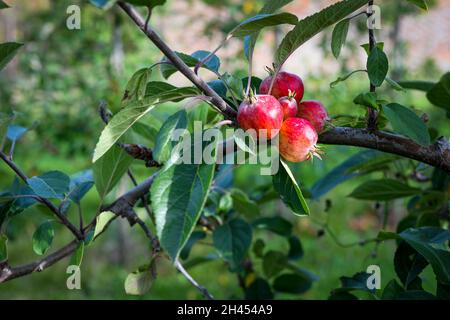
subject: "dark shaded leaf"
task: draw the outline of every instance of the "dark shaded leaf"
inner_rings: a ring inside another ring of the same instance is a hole
[[[302,216],[310,214],[309,208],[303,196],[302,192],[289,167],[285,162],[281,160],[280,163],[281,164],[277,173],[273,177],[273,184],[274,188],[278,193],[283,202],[292,210],[294,214]]]
[[[336,24],[335,28],[333,30],[332,35],[331,46],[332,52],[335,58],[338,58],[340,54],[342,48],[345,43],[347,36],[350,23],[350,19],[345,19]]]
[[[262,229],[271,231],[282,236],[290,236],[292,232],[292,227],[293,227],[291,223],[285,219],[280,217],[263,217],[265,218],[260,218],[254,221],[252,224],[255,229]]]
[[[399,198],[408,197],[419,194],[423,191],[409,186],[398,181],[390,179],[381,179],[377,180],[368,181],[362,184],[355,189],[349,196],[353,198],[365,200],[373,200],[384,201],[391,200]]]
[[[245,291],[245,299],[250,300],[271,300],[274,298],[273,293],[267,281],[261,278],[256,278]]]
[[[251,244],[252,236],[252,230],[250,225],[243,220],[239,219],[234,219],[217,228],[213,234],[214,245],[218,250],[223,258],[225,260],[229,263],[232,270],[237,270],[242,260],[246,255]]]
[[[39,196],[45,198],[57,198],[62,199],[69,190],[70,178],[65,174],[61,172],[57,171],[50,171],[39,176],[35,176],[27,180],[27,183],[34,193]]]
[[[193,246],[196,242],[205,238],[206,238],[206,233],[202,231],[194,231],[191,235],[183,248],[180,253],[180,258],[184,260],[186,260],[189,256],[191,250]]]
[[[326,28],[343,19],[353,12],[365,5],[369,1],[363,0],[344,0],[330,6],[313,15],[307,17],[299,21],[294,28],[294,29],[289,32],[282,41],[275,54],[276,58],[275,59],[277,66],[281,66],[294,51],[307,41],[322,31]]]
[[[388,59],[385,53],[379,48],[375,46],[370,53],[367,62],[367,70],[370,80],[373,85],[378,87],[381,86],[387,75],[389,67]]]
[[[408,137],[420,144],[427,146],[430,144],[430,136],[427,127],[420,117],[417,116],[414,112],[407,108],[399,104],[395,103],[391,103],[382,107],[386,116],[390,122],[395,132],[399,133]]]
[[[274,290],[281,292],[295,294],[301,294],[307,291],[312,287],[312,283],[309,279],[302,276],[298,274],[283,274],[275,279],[273,285]]]
[[[0,71],[12,60],[17,51],[24,44],[12,42],[8,42],[6,43],[1,43],[0,46]]]
[[[53,241],[54,235],[54,231],[53,226],[51,221],[46,221],[40,225],[36,230],[33,235],[32,241],[33,243],[33,249],[36,254],[40,255],[44,255],[50,247]]]
[[[155,160],[160,163],[165,163],[170,157],[170,153],[175,143],[176,142],[171,140],[174,130],[187,128],[187,114],[185,110],[181,110],[168,118],[163,124],[157,135],[156,140],[155,146],[153,150],[153,155]]]

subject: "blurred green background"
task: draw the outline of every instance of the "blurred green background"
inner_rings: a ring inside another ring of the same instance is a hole
[[[25,44],[15,60],[0,76],[0,110],[5,111],[11,108],[18,114],[14,123],[32,128],[17,144],[14,160],[31,176],[53,169],[73,174],[90,168],[93,150],[103,126],[97,112],[98,103],[105,99],[112,111],[117,111],[127,81],[136,70],[158,61],[162,54],[116,9],[104,12],[85,1],[24,1],[5,1],[15,8],[0,12],[0,42],[14,39]],[[313,288],[300,297],[306,299],[326,299],[331,290],[339,286],[339,276],[350,276],[374,264],[381,266],[382,286],[395,276],[393,265],[394,243],[357,245],[358,241],[375,237],[381,227],[382,210],[371,203],[345,197],[368,176],[348,181],[316,201],[310,201],[311,218],[294,218],[280,201],[272,201],[262,207],[263,214],[270,216],[281,215],[292,221],[306,253],[298,264],[320,277]],[[124,220],[113,224],[106,234],[86,249],[82,269],[82,289],[70,291],[66,286],[68,258],[47,270],[0,285],[0,299],[136,299],[125,294],[123,283],[128,274],[147,261],[148,253],[146,242],[140,231],[131,229]],[[262,1],[170,0],[168,4],[155,10],[151,23],[177,51],[185,44],[187,53],[199,49],[212,50],[227,31],[245,17],[253,15],[262,6]],[[364,115],[364,111],[352,103],[353,98],[368,86],[367,75],[360,73],[331,90],[329,83],[349,71],[363,66],[362,50],[358,45],[366,43],[363,22],[352,28],[342,59],[336,63],[329,49],[331,29],[315,39],[314,46],[303,48],[306,56],[319,54],[322,58],[319,71],[297,60],[290,63],[304,79],[306,86],[305,99],[320,99],[332,114]],[[379,33],[386,38],[391,67],[390,75],[395,79],[415,79],[437,81],[445,71],[442,67],[449,63],[448,58],[425,56],[416,59],[413,66],[406,60],[414,47],[397,31],[399,20],[425,16],[439,10],[439,1],[435,1],[429,13],[420,12],[414,8],[397,6],[388,1],[380,1],[383,5],[383,28]],[[31,238],[35,229],[49,214],[44,207],[31,207],[8,224],[10,264],[17,265],[38,259],[32,249]],[[214,261],[190,269],[191,274],[217,298],[243,297],[236,276],[228,271],[223,262]],[[176,274],[168,260],[158,266],[158,277],[149,293],[139,299],[196,299],[200,295],[184,278]],[[450,129],[444,111],[431,105],[420,92],[398,92],[384,85],[380,91],[383,97],[415,108],[419,115],[426,113],[429,118],[429,127],[438,130],[440,135],[450,135]],[[352,147],[324,146],[324,160],[294,165],[296,176],[306,188],[358,150]],[[235,41],[225,50],[218,53],[222,60],[222,68],[236,75],[247,76],[241,41]],[[258,168],[246,165],[233,171],[236,187],[251,191],[270,183],[270,177],[260,177]],[[270,63],[274,47],[284,29],[265,32],[256,57],[263,56]],[[82,30],[71,31],[65,27],[67,6],[76,3],[82,8]],[[87,221],[96,213],[99,198],[94,187],[81,204]],[[294,1],[291,10],[301,16],[316,8],[325,6],[329,1]],[[395,229],[397,222],[406,214],[404,199],[392,203],[388,228]],[[287,251],[287,243],[280,237],[257,230],[252,239],[263,238],[272,247]],[[165,105],[153,111],[142,121],[163,120],[179,106]],[[210,238],[195,246],[190,258],[214,252]],[[0,189],[10,185],[14,177],[3,163],[0,167]],[[53,248],[63,245],[71,239],[68,231],[58,227]],[[133,169],[140,181],[152,171],[135,162]],[[111,199],[132,186],[125,178],[112,194]],[[427,269],[423,287],[432,289],[433,275]],[[204,47],[192,49],[187,44],[196,42],[198,33],[203,34],[199,42]],[[187,16],[185,28],[177,25],[175,20],[183,14]],[[320,236],[322,225],[327,219],[331,230]],[[256,75],[264,77],[264,69],[259,65],[255,70]],[[77,212],[72,208],[67,215],[76,220]],[[153,72],[152,80],[162,79],[158,72]],[[178,36],[186,38],[184,44],[175,42]],[[297,296],[281,295],[276,298],[298,298]],[[181,77],[174,77],[175,84],[182,82]],[[182,10],[186,2],[191,11]],[[374,173],[371,178],[381,177],[380,173]]]

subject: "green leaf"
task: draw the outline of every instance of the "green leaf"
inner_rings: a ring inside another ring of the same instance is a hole
[[[248,300],[272,300],[274,297],[269,284],[267,281],[261,278],[256,278],[245,291],[245,299]]]
[[[118,0],[89,0],[93,5],[104,10],[107,10],[111,8]]]
[[[17,51],[24,44],[12,42],[8,42],[6,43],[1,43],[0,46],[0,71],[10,62],[16,53]]]
[[[186,260],[189,256],[191,250],[193,246],[196,242],[205,238],[206,238],[206,233],[202,231],[196,231],[192,233],[182,250],[180,254],[180,258],[184,260]]]
[[[289,248],[288,259],[291,260],[297,260],[303,257],[304,254],[303,247],[300,240],[297,236],[291,235],[288,240],[289,242]]]
[[[67,175],[61,172],[57,171],[51,171],[39,176],[35,176],[27,180],[27,183],[36,195],[45,198],[56,198],[63,199],[65,194],[69,191],[70,179]]]
[[[379,109],[378,101],[377,98],[377,94],[374,92],[367,92],[365,93],[360,94],[352,101],[356,104],[361,105],[366,107],[370,107],[375,109]]]
[[[428,10],[428,6],[425,0],[406,0],[410,3],[417,6],[418,7],[422,9],[427,11]]]
[[[433,104],[439,107],[444,109],[448,112],[450,112],[450,71],[449,73],[444,74],[438,83],[433,86],[427,93],[427,99]]]
[[[8,260],[8,250],[7,245],[8,239],[6,235],[2,234],[0,234],[0,263],[4,262]]]
[[[94,239],[103,232],[108,225],[116,216],[113,212],[107,211],[106,211],[99,214],[96,219],[95,229],[93,237]]]
[[[396,298],[400,293],[404,292],[404,290],[398,282],[394,279],[390,280],[384,289],[381,298],[384,300],[391,300],[396,299]]]
[[[250,217],[259,215],[260,211],[258,206],[256,202],[250,199],[246,193],[241,190],[233,188],[230,191],[231,196],[233,200],[233,205],[236,211],[240,212],[241,213]]]
[[[233,138],[237,146],[243,151],[251,154],[256,156],[256,155],[253,149],[256,148],[256,143],[251,135],[247,135],[241,131],[239,130],[240,131],[235,131],[233,135]],[[249,139],[249,144],[248,146],[245,139]],[[249,146],[253,146],[253,148],[251,147]]]
[[[7,129],[7,138],[13,142],[14,142],[20,139],[28,130],[27,128],[17,125],[9,125]]]
[[[272,0],[266,2],[263,7],[259,12],[259,14],[271,14],[275,12],[284,6],[292,2],[294,0]],[[246,36],[244,42],[244,52],[247,59],[252,55],[254,50],[259,32],[257,32],[249,36]]]
[[[146,265],[141,267],[136,271],[128,275],[125,281],[125,290],[126,294],[131,295],[143,295],[147,293],[150,289],[152,285],[154,280],[151,269],[150,270],[150,265]]]
[[[382,165],[393,162],[398,158],[397,156],[373,150],[364,150],[352,156],[336,167],[320,179],[311,187],[310,192],[313,199],[318,199],[340,184],[354,177],[359,176],[368,172],[371,172],[372,165]]]
[[[293,227],[291,223],[285,219],[281,217],[263,217],[265,218],[260,218],[254,221],[252,224],[255,229],[262,229],[271,231],[282,236],[290,236],[292,232]]]
[[[160,163],[165,163],[170,157],[170,153],[172,149],[175,142],[171,140],[173,131],[177,129],[187,129],[187,114],[185,110],[181,110],[168,118],[163,124],[157,135],[156,139],[156,143],[153,151],[153,155],[155,160]]]
[[[162,246],[172,259],[176,260],[181,250],[185,244],[193,230],[202,211],[214,176],[215,163],[211,164],[202,163],[200,164],[173,164],[168,161],[161,171],[155,179],[151,187],[151,201],[153,210],[155,214],[157,231]],[[195,163],[192,158],[197,147],[193,144],[191,151],[191,163]],[[212,147],[216,147],[218,139],[214,139]],[[218,156],[215,151],[214,157]]]
[[[366,44],[362,44],[361,47],[362,47],[368,56],[370,53],[370,44],[368,43],[364,43]],[[377,42],[376,45],[376,47],[380,49],[380,50],[384,50],[384,42]]]
[[[419,194],[423,191],[419,189],[414,188],[402,183],[395,180],[389,179],[382,179],[376,180],[368,181],[362,184],[355,189],[349,196],[353,198],[365,200],[373,200],[386,201],[395,199],[399,198],[408,197]]]
[[[377,47],[374,47],[370,53],[367,62],[367,70],[370,80],[373,85],[378,87],[381,86],[387,75],[389,67],[388,59],[384,51]]]
[[[129,104],[112,118],[102,132],[94,152],[93,162],[95,162],[99,159],[119,140],[121,136],[125,134],[129,128],[151,110],[152,110],[155,105],[195,96],[200,92],[198,90],[192,87],[186,87],[184,88],[178,88],[161,93],[160,94],[147,97],[140,101],[133,102]]]
[[[426,146],[430,145],[430,136],[427,127],[423,121],[411,110],[399,104],[395,103],[392,103],[387,105],[383,106],[383,110],[386,116],[390,122],[395,132],[399,133],[408,137],[420,144]]]
[[[258,239],[254,242],[253,246],[253,250],[252,250],[256,257],[262,258],[264,255],[265,243],[262,239]]]
[[[40,225],[36,230],[33,235],[32,241],[33,245],[33,249],[36,254],[40,255],[44,255],[51,246],[54,236],[54,229],[51,221],[46,221]]]
[[[342,48],[345,43],[347,36],[349,28],[350,23],[350,19],[345,19],[336,24],[332,34],[331,46],[332,52],[336,60],[339,56]]]
[[[344,0],[330,6],[313,15],[299,21],[294,28],[285,36],[277,50],[275,56],[276,56],[275,61],[278,67],[282,66],[289,56],[298,48],[307,41],[328,27],[347,17],[350,14],[367,4],[368,0]]]
[[[124,106],[131,101],[135,100],[139,100],[145,97],[147,85],[150,79],[152,72],[152,68],[142,68],[134,73],[130,80],[128,82],[125,89],[124,97],[122,101],[122,106]]]
[[[80,204],[82,198],[87,194],[94,184],[93,175],[92,170],[86,170],[72,176],[70,184],[70,190],[67,196],[69,198],[75,203]]]
[[[223,80],[226,84],[228,88],[228,91],[232,91],[229,93],[239,99],[243,98],[243,94],[244,88],[242,81],[238,78],[228,73],[225,73],[222,77]]]
[[[286,255],[281,252],[271,250],[266,253],[263,258],[263,271],[267,278],[271,278],[275,276],[281,272],[286,266],[288,262]]]
[[[227,213],[229,211],[233,208],[233,199],[229,193],[225,193],[220,197],[219,204],[217,209],[221,212]]]
[[[246,255],[251,244],[252,236],[252,230],[250,225],[242,219],[234,219],[218,227],[213,234],[213,240],[215,248],[219,251],[223,259],[229,263],[232,270],[237,270],[242,260]]]
[[[157,6],[163,5],[165,4],[167,0],[125,0],[125,2],[127,2],[133,5],[138,6],[144,6],[148,7],[153,8]]]
[[[277,173],[273,177],[273,184],[274,188],[280,196],[283,202],[296,214],[300,216],[307,215],[310,213],[309,208],[297,183],[289,167],[285,162],[281,160],[280,162],[281,164]]]
[[[84,241],[81,241],[78,245],[77,249],[76,249],[71,258],[70,266],[71,265],[75,265],[79,267],[81,265],[84,255],[85,244]]]
[[[285,293],[297,294],[301,294],[309,290],[312,286],[312,282],[310,279],[299,274],[283,274],[275,279],[273,285],[274,290]]]
[[[289,24],[294,25],[299,21],[295,15],[288,13],[279,13],[277,14],[274,13],[270,14],[259,14],[247,19],[241,23],[229,33],[235,37],[243,37],[254,33],[259,32],[266,27],[279,25],[284,24]]]
[[[401,241],[399,244],[395,252],[394,259],[394,265],[395,271],[398,277],[403,284],[406,289],[421,289],[421,279],[418,277],[423,270],[428,264],[428,262],[410,246],[405,242]]]
[[[114,146],[107,151],[104,155],[93,164],[93,174],[95,185],[101,199],[104,199],[109,192],[114,188],[128,169],[134,159],[126,153],[123,149],[117,146]]]
[[[450,300],[450,285],[445,285],[441,283],[440,284],[438,281],[437,286],[436,294],[438,298],[446,300]]]
[[[175,52],[180,59],[187,65],[190,67],[195,67],[201,60],[205,58],[211,54],[211,52],[207,51],[200,50],[195,52],[191,55],[186,54],[179,52]],[[201,67],[216,73],[219,71],[220,65],[220,59],[214,53]],[[167,62],[160,65],[160,69],[162,74],[165,79],[167,79],[173,74],[179,70],[172,65],[167,58],[163,58],[162,62]]]
[[[427,92],[431,90],[435,84],[435,83],[427,81],[398,81],[399,85],[403,87],[405,89],[410,89]]]
[[[400,233],[399,237],[404,240],[430,263],[434,271],[439,282],[447,285],[450,284],[450,249],[443,243],[450,239],[450,231],[434,227],[422,227],[424,228],[408,229]]]
[[[347,292],[356,290],[367,291],[374,291],[367,288],[367,281],[370,276],[371,275],[365,272],[360,272],[355,274],[351,277],[345,277],[347,276],[340,277],[341,287],[341,288],[335,290],[339,291],[343,291]]]
[[[394,89],[397,91],[405,91],[405,90],[399,83],[388,77],[385,78],[385,79],[388,84]]]
[[[0,9],[5,9],[10,8],[4,1],[0,0]]]

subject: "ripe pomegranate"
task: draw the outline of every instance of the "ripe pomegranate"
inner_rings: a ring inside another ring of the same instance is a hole
[[[277,99],[270,95],[251,95],[243,101],[239,107],[238,111],[237,120],[241,128],[245,130],[251,129],[255,129],[257,133],[257,136],[259,136],[258,130],[267,129],[267,138],[271,139],[277,135],[282,125],[283,119],[283,110]]]
[[[298,105],[296,100],[295,99],[295,93],[290,92],[289,96],[278,99],[283,109],[284,120],[291,117],[296,117],[298,110]]]
[[[270,94],[278,98],[289,96],[289,90],[295,94],[295,98],[298,105],[303,98],[304,92],[304,85],[302,79],[298,76],[294,74],[286,72],[279,72],[275,80]],[[260,94],[269,94],[269,91],[272,80],[272,75],[263,80],[259,88]]]
[[[328,119],[328,115],[326,109],[320,101],[313,100],[308,101],[304,101],[299,105],[298,110],[297,117],[305,119],[309,121],[313,126],[318,133],[322,131]]]
[[[280,130],[279,143],[279,150],[282,157],[291,162],[300,162],[311,159],[314,155],[320,158],[316,145],[318,138],[318,134],[308,120],[294,117],[285,120]]]

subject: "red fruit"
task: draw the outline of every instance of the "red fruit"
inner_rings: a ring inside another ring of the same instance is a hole
[[[283,110],[277,99],[269,95],[256,95],[244,100],[239,107],[237,118],[237,120],[241,128],[245,130],[251,129],[255,129],[259,137],[258,130],[267,129],[267,138],[270,139],[277,135],[282,125],[283,119]]]
[[[282,106],[283,110],[284,119],[286,119],[292,117],[296,117],[298,110],[298,106],[297,102],[293,96],[289,96],[287,97],[283,97],[278,100]]]
[[[300,162],[311,159],[314,154],[318,157],[316,144],[318,139],[318,134],[308,120],[293,117],[285,120],[280,130],[279,143],[279,151],[283,158],[292,162]]]
[[[297,117],[302,118],[307,120],[311,123],[318,133],[322,131],[328,119],[328,115],[326,109],[320,101],[313,100],[308,101],[304,101],[299,105],[298,110]]]
[[[286,72],[280,72],[277,76],[274,82],[272,89],[271,94],[277,98],[288,96],[290,94],[289,90],[293,93],[298,104],[299,104],[303,97],[304,93],[304,85],[302,79],[298,76],[294,74]],[[272,80],[272,75],[263,80],[260,86],[259,90],[261,94],[269,94],[270,85]]]

